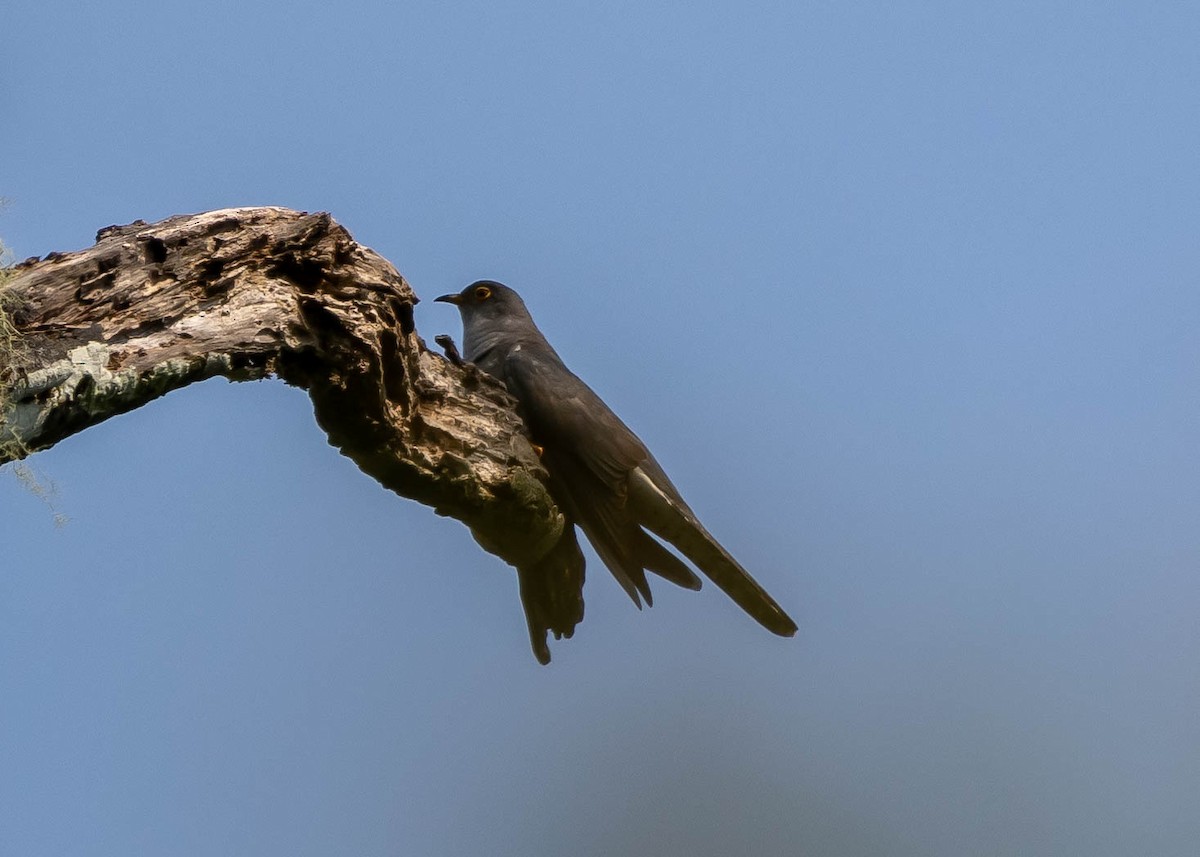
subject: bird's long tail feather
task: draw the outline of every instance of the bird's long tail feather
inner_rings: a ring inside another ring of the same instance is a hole
[[[682,506],[661,490],[641,468],[637,467],[631,471],[628,481],[628,504],[639,523],[675,547],[762,626],[781,636],[793,636],[797,630],[796,624],[772,598],[704,528],[686,506]]]

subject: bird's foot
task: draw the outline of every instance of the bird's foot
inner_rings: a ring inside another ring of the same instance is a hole
[[[452,364],[461,368],[465,366],[466,362],[462,357],[452,337],[446,334],[442,334],[435,336],[435,341],[443,350],[446,357]]]

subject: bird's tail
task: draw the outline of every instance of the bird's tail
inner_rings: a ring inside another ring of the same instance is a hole
[[[577,542],[574,526],[568,523],[555,546],[535,564],[517,567],[520,595],[527,622],[531,645],[536,658],[543,665],[548,664],[551,658],[547,640],[547,632],[553,633],[556,639],[572,636],[576,625],[582,620],[584,611],[583,593],[585,560]]]
[[[781,636],[793,636],[797,630],[796,624],[777,603],[705,529],[686,505],[674,499],[658,487],[640,466],[631,471],[628,481],[628,503],[639,523],[675,547],[746,612],[768,630]]]

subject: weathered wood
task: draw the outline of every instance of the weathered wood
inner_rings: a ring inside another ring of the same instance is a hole
[[[310,391],[317,420],[334,445],[387,488],[465,522],[483,546],[516,566],[539,558],[556,539],[563,521],[544,487],[545,475],[503,388],[480,374],[467,372],[428,350],[414,328],[412,309],[418,298],[390,262],[358,243],[326,213],[308,214],[275,207],[224,210],[102,229],[90,249],[29,260],[11,269],[0,290],[0,310],[19,334],[8,348],[0,336],[0,463],[20,458],[189,383],[220,375],[239,381],[274,376]]]

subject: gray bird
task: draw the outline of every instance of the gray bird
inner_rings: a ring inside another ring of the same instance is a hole
[[[519,295],[501,283],[481,279],[457,293],[435,298],[457,306],[463,321],[465,358],[502,382],[513,395],[549,475],[549,491],[568,521],[558,544],[535,566],[518,569],[520,590],[534,654],[542,664],[550,662],[546,633],[569,637],[583,614],[584,560],[575,536],[575,523],[580,526],[606,566],[636,604],[653,604],[646,569],[686,589],[700,590],[702,581],[680,560],[649,535],[647,530],[675,547],[754,619],[776,635],[793,636],[798,627],[779,605],[704,528],[643,443],[582,380],[572,373],[540,332]]]

